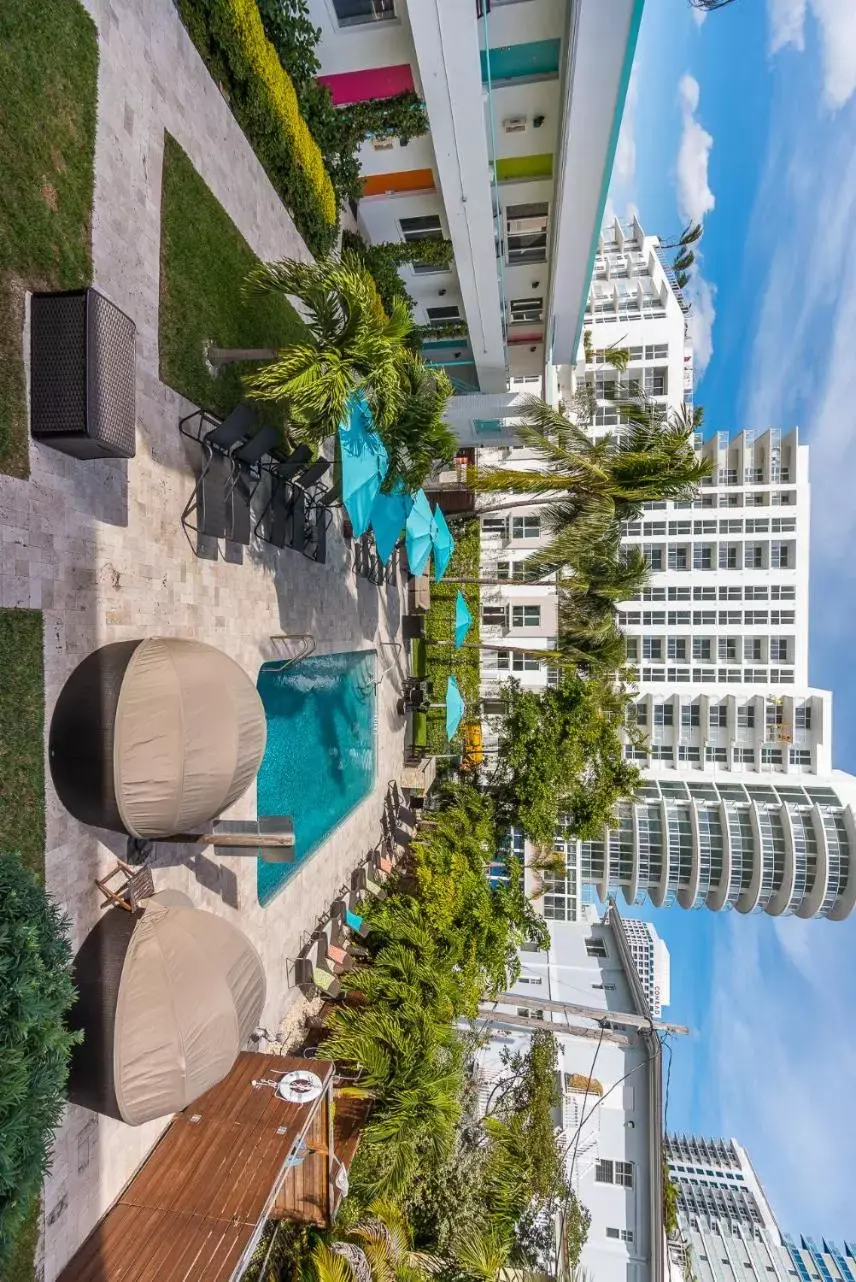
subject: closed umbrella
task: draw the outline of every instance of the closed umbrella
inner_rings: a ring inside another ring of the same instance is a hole
[[[447,569],[455,547],[455,542],[441,508],[437,505],[434,511],[435,530],[433,540],[435,581],[441,581]]]
[[[360,537],[368,529],[372,507],[388,470],[389,462],[386,448],[373,426],[371,411],[362,393],[357,393],[349,401],[347,420],[340,424],[338,433],[340,442],[342,499],[356,537]]]
[[[399,482],[393,492],[388,494],[381,491],[377,495],[371,508],[370,521],[379,558],[384,564],[388,563],[403,529],[413,501],[404,491],[403,485]]]
[[[436,528],[432,509],[424,491],[420,489],[413,498],[413,504],[405,523],[406,545],[409,568],[412,575],[419,575],[424,571],[432,549],[434,534]]]
[[[455,622],[454,635],[456,648],[461,648],[463,645],[472,623],[472,617],[462,592],[458,589],[455,605]]]
[[[450,741],[457,732],[465,711],[465,705],[458,686],[455,676],[450,674],[447,681],[446,700],[446,731],[447,737]]]

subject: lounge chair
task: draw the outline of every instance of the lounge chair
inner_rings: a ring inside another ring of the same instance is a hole
[[[392,778],[388,785],[388,798],[394,815],[401,824],[412,829],[416,827],[417,818],[413,810],[408,807],[406,803],[397,780]]]
[[[319,966],[315,965],[309,957],[298,957],[294,963],[294,975],[295,985],[303,989],[317,990],[332,998],[337,997],[341,991],[341,986],[337,978],[330,972]]]
[[[342,926],[361,938],[365,938],[370,932],[371,928],[369,923],[361,916],[349,908],[344,900],[335,900],[330,910],[340,921]]]
[[[182,434],[201,444],[210,452],[230,453],[234,447],[248,440],[256,430],[257,422],[254,410],[247,403],[241,403],[232,410],[223,421],[219,421],[203,409],[197,410],[179,420],[179,429]],[[197,432],[192,432],[188,426],[193,420],[197,420]],[[207,423],[209,430],[203,434],[202,429]]]
[[[233,519],[233,475],[231,465],[226,458],[212,457],[196,479],[193,491],[181,515],[181,522],[186,530],[191,530],[198,535],[219,540],[232,537]]]
[[[310,448],[306,444],[300,443],[285,459],[272,458],[267,469],[276,477],[281,480],[290,480],[310,464],[312,457]]]
[[[309,517],[306,523],[306,531],[307,537],[302,551],[308,558],[320,563],[326,563],[327,545],[327,534],[332,517],[329,510],[319,505],[309,509],[313,515]]]
[[[231,457],[237,466],[247,470],[257,483],[261,476],[261,461],[280,441],[280,434],[275,428],[269,425],[263,425],[255,434],[232,452]]]
[[[116,865],[102,878],[95,881],[108,903],[114,904],[131,913],[136,912],[145,900],[152,897],[155,893],[151,869],[148,864],[136,867],[127,863],[117,858]],[[124,875],[125,880],[115,889],[108,884],[118,875]]]

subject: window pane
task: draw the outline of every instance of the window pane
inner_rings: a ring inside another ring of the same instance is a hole
[[[391,18],[395,17],[393,0],[333,0],[334,7],[340,26],[354,25]]]

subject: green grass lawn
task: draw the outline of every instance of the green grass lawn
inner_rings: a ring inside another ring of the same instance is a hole
[[[18,852],[26,864],[43,879],[45,834],[44,799],[44,687],[42,614],[38,611],[0,608],[0,779],[0,850]]]
[[[285,346],[302,340],[306,328],[286,298],[274,295],[245,295],[241,286],[258,259],[173,138],[165,138],[162,202],[159,337],[161,379],[194,403],[223,416],[242,399],[241,365],[226,365],[214,378],[205,366],[204,349],[206,342],[228,348]]]
[[[21,354],[24,296],[26,289],[66,289],[82,287],[92,279],[90,251],[98,55],[96,28],[77,0],[41,0],[36,4],[0,0],[0,261],[0,471],[23,477],[29,475],[24,368]]]
[[[466,719],[478,709],[480,698],[480,651],[470,647],[479,641],[480,591],[478,585],[458,584],[447,581],[456,578],[479,578],[480,522],[472,521],[455,534],[456,548],[444,581],[431,584],[431,603],[425,622],[427,653],[428,679],[433,682],[435,702],[444,700],[448,676],[454,673],[467,709]],[[429,644],[433,642],[446,642],[454,640],[454,605],[459,587],[464,596],[473,619],[465,648],[457,651],[450,647]],[[438,710],[428,713],[428,752],[448,752],[448,744],[445,732],[445,714]]]

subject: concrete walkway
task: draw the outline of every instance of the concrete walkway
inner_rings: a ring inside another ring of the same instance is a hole
[[[261,663],[274,655],[269,637],[281,633],[312,633],[320,651],[376,649],[383,665],[394,653],[382,644],[399,632],[398,589],[379,589],[353,576],[349,552],[336,534],[327,566],[316,566],[295,553],[244,552],[243,564],[196,559],[179,526],[179,514],[192,486],[193,449],[178,436],[177,422],[188,406],[158,379],[158,317],[161,178],[164,129],[173,134],[259,257],[310,256],[184,30],[171,0],[84,0],[99,28],[100,57],[93,251],[95,284],[133,318],[137,327],[137,457],[129,462],[77,462],[41,446],[31,446],[31,480],[24,482],[0,475],[0,606],[42,608],[45,621],[46,719],[68,674],[92,650],[105,642],[160,634],[196,637],[224,649],[255,678]],[[395,672],[378,688],[378,786],[266,909],[257,904],[254,861],[193,856],[180,847],[164,848],[155,871],[155,888],[178,887],[200,905],[235,921],[250,935],[262,956],[269,981],[265,1025],[275,1027],[297,994],[289,986],[288,962],[298,951],[301,932],[311,925],[377,838],[385,783],[402,767],[403,725],[395,710]],[[51,1282],[132,1175],[164,1128],[160,1122],[134,1129],[70,1105],[56,1139],[54,1164],[44,1189],[43,1277]],[[78,825],[59,803],[47,777],[47,888],[69,912],[75,949],[103,912],[93,883],[125,848],[121,838]],[[236,817],[255,816],[254,788],[233,809]]]

